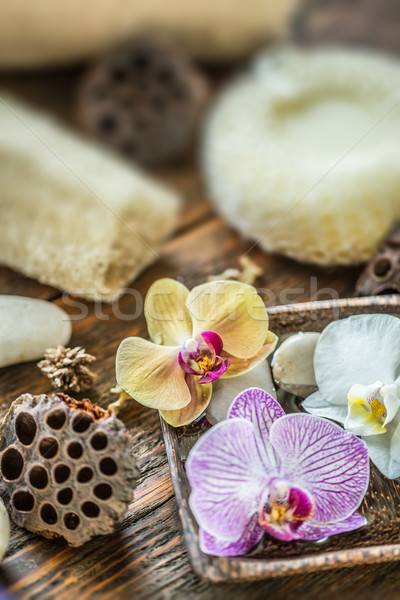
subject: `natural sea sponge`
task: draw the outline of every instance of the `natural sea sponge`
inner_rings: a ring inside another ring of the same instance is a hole
[[[370,259],[385,234],[400,214],[400,171],[398,164],[400,145],[400,67],[397,60],[379,54],[341,49],[307,50],[289,48],[260,55],[250,70],[228,88],[217,103],[209,118],[203,149],[204,171],[210,194],[220,212],[246,237],[257,242],[266,250],[283,254],[301,261],[329,264],[354,264]]]

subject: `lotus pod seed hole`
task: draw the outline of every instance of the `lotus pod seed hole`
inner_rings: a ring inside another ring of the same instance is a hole
[[[59,445],[58,441],[54,438],[50,437],[44,437],[40,442],[39,447],[39,451],[42,457],[48,459],[52,459],[58,454],[59,450]]]
[[[86,483],[90,481],[93,477],[94,474],[92,469],[87,466],[83,466],[78,472],[77,477],[77,481],[80,483]]]
[[[33,416],[28,413],[24,412],[20,412],[16,418],[15,427],[16,435],[21,444],[28,446],[32,443],[35,437],[37,430],[37,425],[36,421]]]
[[[72,442],[68,445],[67,450],[67,452],[69,456],[73,459],[78,459],[82,456],[83,452],[83,448],[80,442]]]
[[[18,479],[22,473],[24,466],[24,461],[23,457],[20,453],[16,448],[11,447],[4,451],[1,460],[1,471],[3,476],[5,480],[12,481]]]
[[[74,530],[78,528],[80,524],[80,519],[78,515],[74,513],[70,512],[64,516],[64,523],[67,529]]]
[[[391,269],[391,261],[386,257],[380,257],[375,263],[373,268],[375,276],[380,278],[384,277],[388,274]]]
[[[71,468],[66,464],[61,463],[57,465],[56,465],[53,472],[54,479],[57,484],[61,484],[68,480],[71,474]]]
[[[28,512],[32,511],[35,503],[34,497],[29,491],[19,490],[13,494],[12,503],[15,509],[20,512]]]
[[[58,519],[58,515],[56,510],[50,503],[46,503],[44,504],[43,504],[40,510],[40,515],[42,519],[45,523],[49,525],[53,525],[57,523]]]
[[[60,504],[64,505],[68,505],[71,501],[73,497],[73,489],[69,487],[61,490],[57,493],[57,500]]]
[[[64,425],[66,421],[66,414],[64,410],[62,409],[55,409],[48,415],[46,421],[48,426],[53,429],[56,430],[61,430]]]
[[[400,293],[400,288],[391,287],[387,287],[377,293],[376,295],[380,296],[381,295],[391,295],[396,294],[396,295]]]
[[[99,451],[103,450],[107,447],[108,441],[106,434],[102,432],[98,432],[92,437],[90,442],[92,447],[95,451]]]
[[[47,472],[45,468],[36,464],[31,470],[29,474],[29,482],[34,488],[42,490],[46,488],[49,482],[49,477]]]
[[[100,464],[100,468],[101,472],[105,475],[110,476],[114,475],[117,471],[117,465],[115,461],[110,457],[106,457],[101,460]]]
[[[82,504],[81,509],[84,515],[89,518],[96,518],[99,516],[100,510],[96,503],[89,501],[87,501]]]
[[[72,424],[72,428],[75,432],[80,433],[86,432],[93,423],[93,419],[89,414],[81,413],[74,418]]]
[[[98,499],[102,500],[106,500],[110,498],[112,494],[112,489],[110,485],[106,483],[101,483],[97,485],[96,485],[94,489],[94,494]]]

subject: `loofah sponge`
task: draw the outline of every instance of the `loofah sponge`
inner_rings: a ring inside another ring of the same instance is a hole
[[[329,264],[351,264],[369,260],[385,234],[400,214],[400,171],[398,167],[398,156],[400,148],[400,66],[396,60],[379,54],[341,49],[311,51],[290,48],[263,54],[254,62],[252,70],[230,86],[217,103],[209,118],[203,152],[204,170],[210,193],[219,211],[245,236],[258,242],[265,250],[281,253],[301,261]]]
[[[87,400],[77,401],[63,394],[33,396],[25,393],[13,402],[0,429],[0,494],[12,518],[18,525],[48,538],[62,537],[72,546],[80,546],[96,535],[113,533],[132,498],[132,494],[138,475],[134,459],[131,455],[129,437],[123,424],[114,414],[104,410]]]
[[[42,282],[92,300],[111,301],[125,292],[127,284],[159,257],[158,250],[161,243],[174,229],[180,202],[178,196],[143,173],[71,132],[47,115],[4,93],[0,93],[0,262]]]

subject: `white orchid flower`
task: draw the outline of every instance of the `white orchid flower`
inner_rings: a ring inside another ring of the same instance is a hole
[[[383,474],[391,479],[400,478],[400,319],[391,315],[373,314],[371,315],[357,315],[331,323],[323,332],[317,344],[314,359],[315,375],[319,390],[307,398],[302,404],[304,409],[309,413],[332,419],[343,424],[345,429],[361,437],[366,442],[371,460]]]

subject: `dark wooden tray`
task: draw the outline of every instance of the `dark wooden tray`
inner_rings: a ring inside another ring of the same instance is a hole
[[[184,462],[189,450],[204,430],[201,423],[178,429],[174,429],[161,420],[166,449],[185,539],[192,566],[197,575],[213,583],[257,580],[275,576],[378,562],[386,562],[400,559],[400,485],[398,481],[389,481],[372,466],[370,487],[361,509],[368,522],[365,527],[357,531],[335,536],[321,543],[309,543],[299,542],[283,543],[271,540],[265,548],[242,557],[224,558],[205,555],[200,549],[198,539],[198,527],[189,507],[190,488],[185,471]],[[270,328],[280,336],[298,331],[321,331],[330,321],[355,314],[378,312],[400,314],[400,295],[365,298],[356,298],[288,305],[269,308]]]

